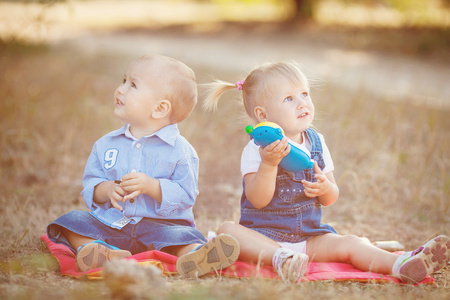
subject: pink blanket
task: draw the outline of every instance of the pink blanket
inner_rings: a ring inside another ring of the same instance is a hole
[[[305,277],[300,281],[330,280],[339,281],[378,282],[388,282],[401,283],[398,279],[382,274],[361,271],[349,264],[341,263],[313,263],[308,264],[307,271]],[[75,256],[71,250],[62,244],[54,244],[45,234],[40,237],[46,244],[52,255],[58,260],[61,270],[62,275],[78,278],[101,279],[102,277],[100,268],[85,272],[78,271],[75,260]],[[254,277],[259,277],[271,279],[280,279],[272,267],[264,266],[262,267],[244,262],[238,261],[221,271],[222,276],[239,278]],[[177,257],[171,255],[163,252],[154,250],[140,253],[126,259],[136,259],[139,264],[151,264],[159,267],[165,276],[177,274],[176,267],[176,263]],[[434,284],[434,279],[429,276],[418,284]]]

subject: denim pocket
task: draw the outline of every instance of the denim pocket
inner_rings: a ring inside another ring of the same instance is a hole
[[[278,185],[277,188],[278,196],[283,202],[291,204],[295,202],[304,195],[303,184],[300,182],[305,176],[297,176],[297,173],[295,178],[299,181],[294,181],[289,175],[285,174],[281,174],[277,176],[277,181]]]

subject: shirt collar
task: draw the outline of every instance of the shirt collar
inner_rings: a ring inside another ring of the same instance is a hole
[[[171,124],[162,128],[156,132],[150,135],[142,137],[144,138],[148,138],[153,136],[157,136],[158,137],[163,141],[172,146],[176,145],[175,144],[176,138],[177,138],[179,134],[179,130],[177,124]],[[137,141],[138,139],[134,137],[131,133],[129,129],[129,124],[127,124],[117,131],[117,135],[123,134],[128,138],[133,139],[131,140]]]

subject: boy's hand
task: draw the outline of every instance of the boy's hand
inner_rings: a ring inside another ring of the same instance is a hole
[[[285,137],[282,138],[284,139],[278,140],[268,145],[264,148],[260,147],[260,153],[262,161],[263,162],[271,166],[278,166],[278,165],[284,157],[288,155],[290,151],[290,146],[288,143],[288,139]]]
[[[148,187],[151,186],[151,178],[147,175],[143,173],[135,172],[131,172],[122,177],[121,181],[122,181],[120,186],[124,190],[126,194],[123,198],[124,201],[134,198],[141,194],[149,194]]]
[[[328,178],[322,171],[318,165],[316,160],[315,162],[314,160],[314,166],[316,182],[310,182],[305,180],[301,180],[304,186],[304,191],[306,195],[307,196],[311,198],[321,196],[325,194],[331,189],[332,185],[332,183]]]
[[[114,183],[114,186],[111,194],[109,198],[110,198],[111,204],[113,207],[121,211],[124,209],[117,203],[120,202],[125,202],[124,197],[126,194],[126,193],[121,186],[120,183]]]

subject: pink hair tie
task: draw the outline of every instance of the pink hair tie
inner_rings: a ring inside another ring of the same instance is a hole
[[[236,81],[236,86],[238,90],[242,90],[243,89],[243,85],[245,81],[246,80],[242,80],[237,82]]]

